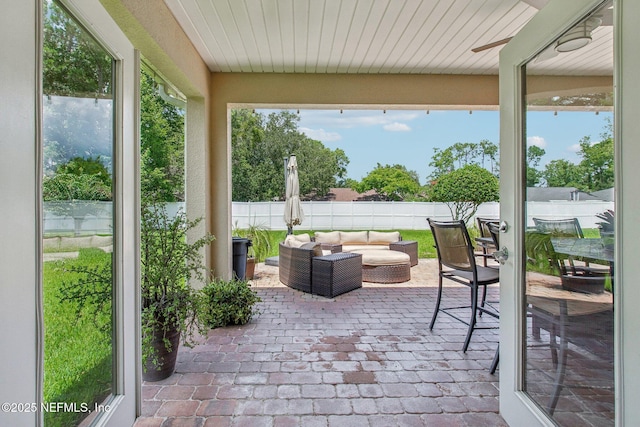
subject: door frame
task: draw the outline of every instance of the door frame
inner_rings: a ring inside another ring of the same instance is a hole
[[[140,162],[139,131],[139,93],[140,57],[130,41],[98,0],[59,0],[115,59],[114,126],[115,149],[114,156],[114,259],[114,299],[113,303],[114,327],[114,363],[113,367],[114,387],[111,398],[108,403],[110,410],[101,414],[92,425],[97,426],[113,426],[132,425],[137,415],[141,384],[140,364],[140,288],[139,283],[140,235],[140,191],[139,166]]]
[[[553,0],[526,25],[500,53],[501,181],[501,218],[512,226],[502,239],[511,256],[501,273],[500,365],[500,411],[506,421],[513,425],[555,425],[522,390],[523,338],[524,324],[523,279],[522,274],[524,231],[523,203],[524,199],[522,161],[524,157],[523,106],[523,66],[545,47],[603,2],[599,0],[577,0],[570,2]],[[640,84],[635,77],[640,67],[640,56],[638,52],[640,5],[632,0],[614,0],[614,86],[615,102],[614,127],[616,195],[615,199],[616,223],[616,292],[614,296],[615,387],[616,425],[629,425],[640,416],[639,405],[632,403],[640,400],[640,370],[637,364],[640,345],[635,332],[640,329],[640,316],[636,315],[640,294],[640,287],[633,286],[640,274],[637,258],[640,235],[637,225],[640,220],[640,197],[632,186],[624,187],[624,182],[635,183],[639,178],[637,162],[640,157],[640,125],[637,118],[640,95]]]

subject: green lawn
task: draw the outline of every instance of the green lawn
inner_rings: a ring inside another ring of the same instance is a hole
[[[68,268],[111,264],[111,256],[98,249],[81,249],[78,259],[50,262],[44,264],[44,289],[43,293],[45,336],[44,357],[44,403],[60,402],[70,404],[75,402],[79,409],[83,403],[93,409],[94,403],[100,403],[111,393],[112,375],[112,358],[110,322],[103,317],[94,322],[94,317],[86,307],[81,308],[82,315],[77,315],[77,302],[61,300],[63,283],[79,277],[78,273],[68,272]],[[46,427],[76,425],[78,421],[89,414],[69,411],[44,413]]]
[[[430,230],[399,230],[403,240],[412,240],[418,242],[418,258],[436,258],[435,244]],[[286,236],[286,231],[269,231],[271,244],[271,248],[269,252],[269,257],[278,255],[278,244],[284,240]],[[585,238],[595,238],[599,237],[599,233],[598,229],[583,229]],[[470,227],[468,230],[471,238],[473,239],[480,234],[476,227]],[[308,230],[302,230],[294,229],[294,234],[298,234],[309,233],[312,237],[315,232]],[[395,230],[385,230],[388,231],[397,231]]]

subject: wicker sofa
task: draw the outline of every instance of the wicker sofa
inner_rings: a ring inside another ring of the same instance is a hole
[[[349,288],[353,289],[356,273],[360,275],[360,280],[382,283],[404,282],[410,279],[410,266],[417,265],[417,241],[403,241],[399,232],[360,231],[356,232],[333,231],[331,232],[316,232],[313,239],[308,234],[290,235],[279,246],[279,279],[285,285],[304,292],[325,295],[316,288],[322,280],[318,267],[322,266],[332,272],[331,278],[328,280],[329,294],[333,294],[333,289]],[[357,266],[352,258],[357,256],[362,265]],[[346,254],[340,257],[328,257],[329,254]],[[397,260],[399,255],[404,255],[406,259]],[[314,264],[317,270],[314,275]],[[316,289],[313,289],[315,279]],[[338,275],[332,273],[340,271]]]
[[[413,241],[403,241],[400,233],[396,231],[390,232],[382,232],[381,231],[347,231],[315,232],[314,241],[320,243],[323,249],[333,252],[347,252],[362,253],[367,250],[392,250],[407,253],[410,257],[411,266],[417,265],[418,261],[418,249],[417,242]]]

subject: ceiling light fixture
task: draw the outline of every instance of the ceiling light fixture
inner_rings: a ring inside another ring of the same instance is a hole
[[[561,53],[574,51],[586,46],[592,41],[592,37],[591,32],[601,24],[601,19],[593,17],[586,20],[570,30],[564,35],[558,39],[555,49],[556,51]]]

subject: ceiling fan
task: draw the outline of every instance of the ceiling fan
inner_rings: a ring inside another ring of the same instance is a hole
[[[587,19],[563,36],[555,43],[550,46],[541,53],[538,59],[541,60],[549,59],[562,52],[567,52],[578,49],[588,44],[591,40],[591,31],[601,25],[612,25],[612,17],[611,8],[604,9],[604,13]],[[470,51],[476,53],[503,45],[509,42],[514,37],[508,37],[474,48]],[[539,10],[547,4],[548,0],[520,0]]]
[[[470,50],[475,53],[476,53],[496,47],[503,45],[509,42],[513,37],[508,37],[480,46],[476,47]],[[530,6],[531,6],[538,10],[545,6],[548,0],[520,0],[522,1]]]

